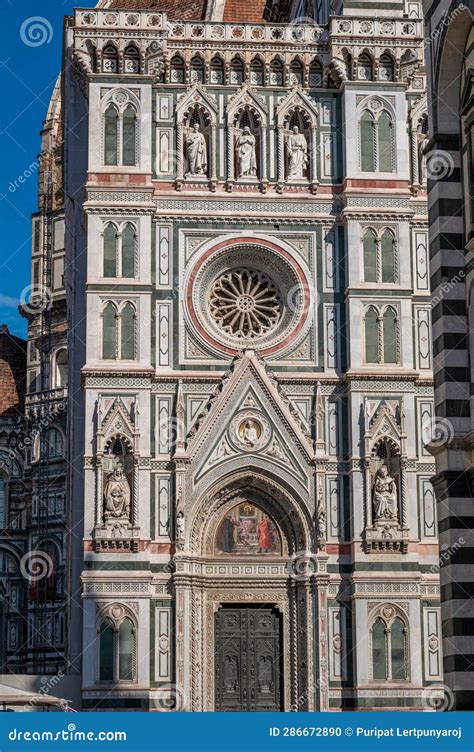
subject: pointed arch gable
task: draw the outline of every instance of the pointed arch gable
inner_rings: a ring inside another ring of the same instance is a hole
[[[178,123],[184,122],[189,115],[197,106],[201,108],[205,111],[210,122],[215,124],[218,110],[215,98],[199,83],[195,83],[192,87],[183,94],[178,100],[176,107],[176,112]]]
[[[226,111],[227,113],[228,122],[233,123],[238,119],[247,106],[253,113],[258,115],[262,125],[266,125],[268,117],[268,108],[263,98],[259,95],[245,82],[233,97],[229,98]]]
[[[283,124],[290,114],[297,109],[305,112],[309,118],[312,126],[315,127],[317,123],[319,115],[319,109],[312,100],[297,87],[294,87],[281,101],[278,106],[276,111],[278,124]]]
[[[187,526],[187,546],[190,552],[199,553],[213,552],[218,529],[225,515],[241,501],[247,500],[262,509],[274,522],[281,536],[283,556],[291,556],[300,551],[313,551],[313,537],[311,515],[305,506],[300,503],[292,490],[286,488],[277,480],[264,473],[255,473],[247,470],[238,472],[220,479],[198,499],[193,508],[189,510],[189,522]]]

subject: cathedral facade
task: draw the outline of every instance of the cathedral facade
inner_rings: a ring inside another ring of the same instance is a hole
[[[168,2],[103,0],[96,9],[80,9],[66,21],[61,91],[69,377],[68,421],[70,560],[69,664],[82,674],[82,708],[205,711],[432,709],[437,706],[442,675],[436,506],[430,480],[436,468],[428,450],[433,416],[433,373],[425,159],[427,113],[421,4],[404,0],[302,3]]]

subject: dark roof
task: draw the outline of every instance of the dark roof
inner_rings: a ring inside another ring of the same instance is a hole
[[[6,325],[0,325],[0,417],[14,417],[22,414],[23,410],[26,379],[26,340],[11,335]]]
[[[170,20],[205,20],[208,0],[112,0],[109,7],[113,9],[134,10],[153,10],[166,12]],[[243,23],[248,22],[255,23],[264,21],[264,10],[268,0],[225,0],[223,22]]]

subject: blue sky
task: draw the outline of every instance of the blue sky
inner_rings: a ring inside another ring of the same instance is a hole
[[[97,0],[40,0],[1,0],[2,12],[1,26],[0,83],[5,105],[0,114],[1,171],[0,176],[0,323],[6,323],[13,334],[26,336],[26,322],[18,313],[17,308],[22,292],[30,283],[31,221],[29,216],[37,209],[37,158],[40,147],[40,131],[57,74],[60,69],[63,16],[71,13],[74,7],[93,7]]]

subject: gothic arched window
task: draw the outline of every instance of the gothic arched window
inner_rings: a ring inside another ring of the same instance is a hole
[[[377,132],[377,155],[378,171],[383,172],[392,172],[393,168],[393,131],[392,119],[388,112],[383,111],[378,119]]]
[[[244,62],[238,57],[236,57],[231,60],[230,67],[230,84],[235,85],[239,85],[243,83],[244,77]]]
[[[376,168],[375,151],[375,123],[373,115],[367,110],[362,115],[360,122],[360,140],[361,168],[363,172],[374,172]]]
[[[137,161],[136,154],[137,117],[136,112],[133,106],[129,104],[124,110],[122,118],[122,139],[123,143],[122,154],[122,164],[125,166],[135,166]]]
[[[125,49],[124,56],[124,73],[140,73],[140,55],[138,49],[134,45],[130,45]]]
[[[360,154],[361,170],[365,172],[393,172],[395,163],[393,119],[388,111],[382,110],[377,116],[366,109],[362,114],[360,120]]]
[[[126,617],[120,624],[118,635],[118,649],[119,667],[118,680],[133,681],[133,675],[134,645],[134,629],[132,621]]]
[[[395,311],[392,307],[388,307],[383,314],[383,362],[387,364],[393,364],[397,363],[397,342],[398,338],[397,323],[397,316]]]
[[[65,348],[57,351],[55,356],[54,369],[54,388],[65,388],[68,384],[68,362],[67,351]]]
[[[370,364],[379,362],[378,331],[378,313],[376,309],[371,306],[366,313],[365,318],[365,347],[366,363]]]
[[[110,222],[105,229],[103,237],[103,273],[104,277],[117,277],[117,249],[118,237],[116,227]]]
[[[358,79],[363,80],[372,81],[374,77],[373,74],[373,61],[371,57],[368,53],[363,53],[359,56],[357,65],[358,73]]]
[[[134,359],[135,355],[135,307],[130,303],[126,303],[121,312],[120,321],[121,325],[120,348],[120,355],[121,359],[130,360]]]
[[[364,262],[364,282],[377,282],[377,237],[375,231],[370,229],[365,232],[363,240]]]
[[[264,82],[264,66],[262,61],[258,58],[254,58],[251,62],[250,67],[250,81],[251,85],[263,86]]]
[[[127,223],[120,233],[113,223],[109,223],[104,230],[103,239],[103,271],[104,277],[133,278],[135,274],[136,238],[136,229],[131,223]]]
[[[121,277],[126,278],[133,278],[135,275],[135,258],[136,232],[134,227],[132,224],[128,223],[124,228],[122,232],[121,245]]]
[[[204,83],[204,62],[201,57],[195,56],[191,59],[190,70],[190,83]]]
[[[123,618],[119,624],[106,617],[101,621],[99,629],[99,680],[104,681],[134,681],[136,677],[136,629],[131,619],[127,617]]]
[[[391,678],[394,680],[406,680],[406,662],[405,647],[406,631],[403,622],[397,617],[391,625],[391,656]]]
[[[396,271],[397,267],[396,260],[396,246],[395,237],[392,231],[387,228],[379,235],[371,228],[365,231],[363,239],[364,267],[364,281],[374,283],[395,283],[397,275]]]
[[[315,60],[310,64],[309,73],[309,87],[321,87],[323,84],[323,66],[319,60]]]
[[[102,314],[102,359],[117,359],[117,310],[115,306],[112,302],[108,302],[105,307]]]
[[[116,108],[113,104],[110,104],[105,111],[104,141],[105,141],[104,157],[105,165],[118,165],[118,112]]]
[[[386,229],[382,234],[380,242],[381,244],[381,271],[380,275],[382,283],[395,283],[396,279],[396,247],[395,238],[393,234],[390,230]]]
[[[399,364],[399,328],[398,313],[391,305],[387,305],[380,313],[374,306],[369,306],[365,314],[364,319],[365,351],[365,360],[367,364]]]
[[[290,65],[290,86],[304,86],[304,71],[303,64],[298,60],[293,60]]]
[[[385,81],[394,81],[394,64],[393,59],[390,54],[385,53],[380,56],[379,63],[379,79]]]
[[[221,58],[216,56],[211,60],[210,67],[210,77],[209,84],[224,84],[224,66],[223,62]]]
[[[407,631],[406,626],[400,617],[396,616],[391,621],[387,622],[379,616],[374,621],[370,631],[372,651],[372,680],[381,682],[390,681],[404,681],[408,680]]]
[[[375,622],[372,628],[372,653],[373,675],[373,680],[385,681],[387,677],[387,651],[386,628],[384,621],[379,617]]]
[[[105,619],[101,624],[99,634],[99,679],[105,681],[114,681],[114,659],[115,637],[114,625],[110,619]]]
[[[58,429],[53,427],[49,429],[48,435],[49,457],[55,459],[59,458],[63,458],[64,454],[63,437],[61,433]]]
[[[102,52],[102,71],[105,73],[118,73],[118,55],[117,50],[112,44],[105,46]]]
[[[175,55],[171,60],[170,65],[170,83],[184,83],[185,79],[185,67],[183,58],[179,55]]]
[[[272,86],[282,86],[284,82],[284,69],[283,64],[281,60],[276,58],[270,63],[269,84]]]

